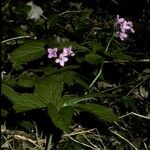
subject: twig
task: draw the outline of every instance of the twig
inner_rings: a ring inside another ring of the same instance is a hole
[[[148,150],[148,148],[145,142],[143,142],[145,149]]]
[[[37,141],[38,140],[34,140],[29,136],[31,135],[27,135],[29,134],[22,132],[24,131],[15,131],[7,130],[4,128],[2,128],[1,131],[2,134],[10,135],[10,137],[15,137],[13,138],[18,139],[30,142],[31,143],[42,150],[44,149],[42,147],[37,144],[39,143],[44,143],[46,142],[42,139]]]
[[[84,137],[89,143],[90,144],[98,150],[98,147],[91,142],[84,134],[82,134]]]
[[[125,141],[136,150],[138,150],[132,143],[121,135],[115,131],[112,131],[110,128],[109,130],[110,132],[116,135]]]
[[[96,128],[97,135],[95,136],[98,136],[101,143],[104,149],[105,150],[106,150],[106,148],[103,142],[97,129]]]
[[[42,16],[45,20],[49,19],[47,17],[41,14],[41,18]]]
[[[13,40],[21,39],[26,38],[30,38],[30,36],[26,35],[28,36],[21,36],[8,39],[1,42],[2,44],[5,43],[6,43]]]
[[[92,131],[97,130],[95,129],[96,128],[85,131],[75,132],[71,132],[73,133],[63,135],[63,137],[73,136],[74,135],[81,134],[90,133]]]
[[[71,13],[79,13],[83,11],[79,10],[75,10],[71,11],[67,10],[67,11],[60,13],[59,16],[66,15],[64,14]]]
[[[146,81],[149,77],[145,79],[138,84],[128,92],[127,96],[136,88]]]
[[[104,61],[105,64],[114,63],[126,63],[130,62],[141,63],[150,63],[150,59],[141,59],[137,60],[130,60],[132,61],[126,60],[116,60],[108,61]]]
[[[52,145],[52,133],[49,138],[47,149],[47,150],[51,150],[53,146]]]
[[[19,139],[30,142],[31,143],[42,150],[44,149],[42,148],[37,144],[36,143],[38,142],[31,139],[27,138],[23,136],[18,135],[14,135],[15,140],[16,139],[17,139],[21,140]]]
[[[119,117],[121,119],[131,115],[139,116],[138,117],[150,120],[150,117],[141,115],[133,112],[131,112],[127,114]]]
[[[38,131],[36,123],[33,121],[33,122],[35,129],[35,133],[36,139],[38,142],[39,137],[38,139]]]
[[[84,146],[92,149],[93,150],[99,150],[91,146],[86,144],[74,139],[70,136],[68,136],[68,138],[75,142]]]

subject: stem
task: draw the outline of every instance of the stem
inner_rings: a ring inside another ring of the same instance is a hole
[[[102,72],[104,64],[104,60],[106,59],[103,58],[100,69],[97,75],[89,86],[90,89],[95,83],[100,76]],[[105,48],[104,54],[106,54],[111,43],[114,37],[114,33],[112,37],[110,40],[107,45],[106,50]]]
[[[100,76],[102,72],[104,64],[104,60],[103,58],[100,69],[97,75],[92,82],[89,87],[90,88],[91,88]]]

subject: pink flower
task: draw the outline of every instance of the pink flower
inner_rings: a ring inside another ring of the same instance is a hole
[[[134,33],[135,32],[133,28],[133,25],[131,21],[124,21],[120,27],[122,32],[132,31],[130,32]]]
[[[117,19],[116,24],[122,24],[123,23],[125,19],[123,18],[119,18],[119,15],[117,15]]]
[[[75,55],[73,51],[72,52],[72,47],[71,46],[67,48],[65,46],[63,49],[63,55],[66,56],[74,56]]]
[[[123,18],[119,18],[119,15],[117,15],[117,18],[115,26],[116,26],[119,31],[116,32],[116,36],[118,37],[123,41],[128,37],[127,33],[131,32],[134,33],[135,32],[133,28],[133,23],[131,21],[127,21]]]
[[[128,36],[126,33],[122,32],[118,32],[116,33],[117,37],[119,37],[123,42]]]
[[[60,57],[55,60],[56,63],[60,63],[61,66],[64,66],[66,64],[64,63],[68,61],[68,58],[63,55],[65,54],[62,53],[58,56]]]
[[[54,57],[55,59],[57,57],[57,53],[58,49],[56,48],[48,48],[48,50],[47,50],[49,54],[48,53],[48,58],[50,58],[50,59]]]

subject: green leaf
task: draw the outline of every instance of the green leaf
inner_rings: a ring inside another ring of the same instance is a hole
[[[73,84],[75,76],[75,73],[71,71],[65,71],[67,72],[62,72],[60,75],[61,81],[69,85],[70,86]]]
[[[33,87],[38,78],[37,76],[33,75],[24,74],[18,77],[18,83],[17,84],[22,87],[28,87],[26,88],[30,87]]]
[[[78,109],[92,113],[92,114],[97,115],[95,116],[99,119],[105,120],[103,121],[113,122],[118,120],[118,117],[112,113],[114,112],[111,111],[111,109],[105,107],[100,105],[87,103],[85,104],[77,104],[76,107]]]
[[[78,19],[81,21],[83,21],[87,19],[90,19],[90,15],[93,13],[93,9],[89,9],[85,8],[84,11],[83,15]]]
[[[58,102],[60,98],[63,90],[63,85],[58,79],[58,82],[49,77],[44,77],[46,78],[41,78],[41,80],[39,80],[35,85],[35,89],[36,87],[34,94],[35,94],[42,98],[44,102],[48,103],[52,102],[50,103],[57,103],[57,100]]]
[[[73,70],[81,68],[79,65],[66,65],[68,66],[64,66],[64,67],[60,69],[60,73],[62,71],[66,71]]]
[[[31,6],[29,6],[23,3],[19,2],[15,7],[14,12],[15,13],[17,17],[23,17],[21,18],[26,17],[27,17],[27,13],[31,10]]]
[[[22,45],[13,51],[10,56],[11,56],[11,62],[12,62],[14,67],[17,67],[24,63],[32,61],[42,57],[45,53],[45,51],[44,47],[45,43],[41,41],[32,41],[27,43],[23,45]]]
[[[58,109],[68,106],[70,106],[75,107],[77,103],[90,101],[93,100],[97,100],[95,98],[89,95],[84,96],[80,97],[76,96],[65,96],[61,97],[58,104],[57,103]]]
[[[51,29],[55,26],[59,16],[57,15],[59,14],[52,14],[48,17],[47,28],[51,30]]]
[[[1,111],[1,117],[7,117],[9,113],[7,110],[2,108]]]
[[[105,54],[108,56],[122,60],[129,60],[129,61],[134,59],[130,56],[125,54],[124,54],[120,52],[109,52],[109,51]]]
[[[7,97],[13,100],[17,99],[16,98],[16,96],[18,96],[17,92],[14,91],[13,88],[12,88],[9,86],[3,83],[1,86],[2,88],[2,94],[3,94]]]
[[[101,51],[103,52],[104,50],[104,48],[100,42],[93,42],[92,45],[92,49],[94,52]]]
[[[67,41],[65,42],[59,46],[57,47],[60,48],[72,46],[73,51],[77,52],[80,51],[80,52],[83,51],[90,51],[89,48],[86,47],[81,45],[74,41]]]
[[[90,89],[88,84],[79,77],[77,75],[74,80],[75,80],[76,84],[77,83],[88,90]]]
[[[90,63],[96,65],[100,64],[102,60],[102,57],[101,56],[94,53],[90,53],[90,54],[85,55],[85,60]]]
[[[29,93],[20,94],[16,92],[9,86],[5,84],[2,84],[2,92],[5,96],[9,98],[14,105],[14,110],[15,108],[16,112],[22,112],[34,109],[46,107],[49,102],[53,103],[57,108],[57,103],[58,103],[62,93],[63,88],[63,84],[62,84],[59,82],[48,80],[47,78],[43,78],[40,80],[37,81],[39,82],[35,82],[35,91],[33,94]]]
[[[57,127],[63,130],[64,131],[68,132],[69,130],[70,125],[71,125],[73,113],[74,112],[74,108],[70,107],[65,107],[61,109],[58,111],[57,110],[57,109],[51,102],[48,106],[48,113],[51,118],[53,122],[56,126]]]
[[[21,94],[17,96],[16,95],[16,100],[12,99],[13,104],[14,102],[14,107],[12,107],[16,110],[17,114],[19,112],[23,112],[35,109],[40,108],[46,107],[46,104],[44,100],[37,95],[33,94],[28,94],[24,93],[26,94]]]
[[[18,84],[17,83],[16,79],[12,76],[11,75],[11,79],[9,75],[7,76],[6,77],[2,82],[7,85],[9,85],[13,87],[14,87]]]
[[[43,67],[39,69],[41,70],[39,71],[44,72],[45,75],[52,75],[58,73],[59,70],[57,68],[52,66],[53,65],[48,65],[47,67]]]

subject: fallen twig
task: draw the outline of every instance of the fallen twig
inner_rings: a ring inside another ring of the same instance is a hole
[[[75,131],[69,134],[66,134],[62,136],[65,137],[76,135],[81,134],[89,133],[97,129],[94,129],[96,128],[84,131]]]
[[[125,141],[136,150],[138,150],[138,148],[137,148],[128,140],[118,133],[116,132],[118,131],[112,131],[110,128],[109,130],[110,132],[116,135]]]
[[[127,114],[119,117],[121,119],[131,115],[139,116],[138,117],[150,120],[150,117],[141,115],[133,112],[131,112]]]
[[[13,40],[21,39],[26,38],[30,38],[30,36],[26,35],[28,36],[21,36],[8,39],[1,42],[2,44],[5,43],[6,43]]]

